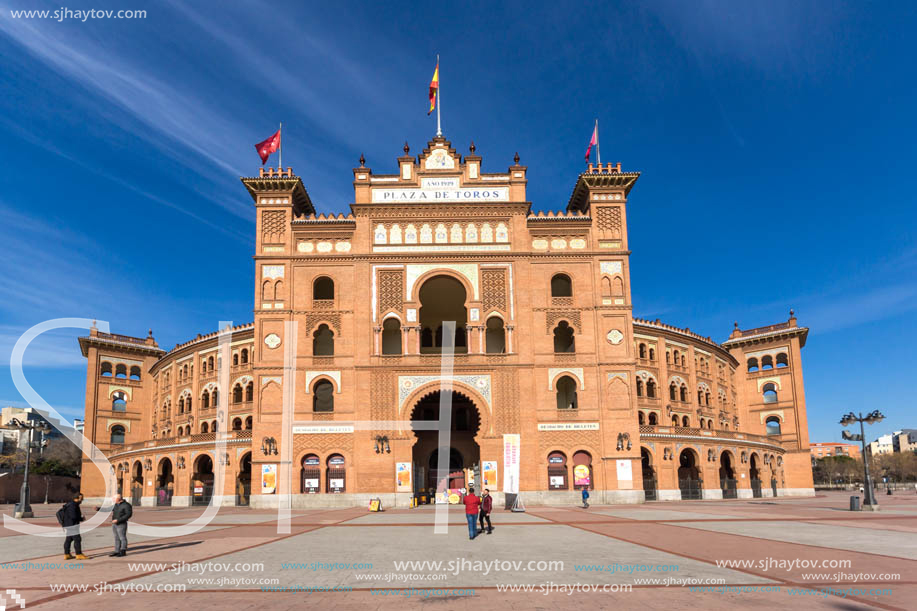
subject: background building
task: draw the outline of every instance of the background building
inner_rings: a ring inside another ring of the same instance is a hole
[[[845,456],[857,459],[861,458],[861,450],[859,444],[853,444],[833,442],[810,442],[810,448],[812,457],[816,459],[832,456]]]
[[[353,170],[354,198],[350,215],[317,216],[303,182],[290,169],[268,169],[242,181],[254,201],[256,220],[254,323],[197,337],[166,352],[153,339],[92,332],[79,343],[88,360],[85,435],[108,456],[121,491],[138,502],[183,505],[208,502],[222,483],[220,503],[276,506],[288,492],[294,506],[355,505],[380,496],[387,505],[405,505],[439,485],[461,490],[473,480],[496,491],[519,488],[527,502],[573,502],[583,487],[593,489],[596,503],[813,494],[801,355],[808,331],[791,314],[786,322],[743,331],[736,326],[725,343],[662,322],[637,319],[632,315],[627,217],[628,196],[640,175],[613,164],[591,166],[577,178],[565,211],[533,214],[526,198],[527,168],[516,158],[505,172],[485,173],[473,144],[463,157],[441,136],[413,157],[406,144],[395,174],[376,175],[363,161]],[[451,439],[446,469],[440,469],[436,432],[425,428],[439,418],[444,348],[453,344]],[[107,492],[95,467],[84,464],[84,492],[92,498]],[[215,452],[215,438],[226,446]]]

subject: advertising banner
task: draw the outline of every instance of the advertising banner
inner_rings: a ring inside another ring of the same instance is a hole
[[[618,489],[632,489],[633,483],[632,465],[630,460],[626,459],[618,459],[616,462],[616,467],[618,483]]]
[[[590,473],[590,469],[588,465],[579,464],[575,466],[573,470],[574,478],[574,485],[579,486],[589,486],[591,482]]]
[[[277,464],[262,464],[262,494],[272,494],[275,492],[277,483]]]
[[[396,474],[397,492],[408,492],[412,491],[412,464],[409,462],[398,462],[396,465]]]
[[[520,461],[520,452],[521,440],[519,434],[504,434],[504,455],[503,459],[504,465],[504,485],[503,492],[515,494],[519,493]]]
[[[483,461],[482,468],[483,487],[497,487],[497,475],[498,465],[497,461]]]

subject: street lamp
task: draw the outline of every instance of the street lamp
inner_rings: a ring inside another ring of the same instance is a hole
[[[862,413],[856,414],[851,412],[842,417],[839,423],[845,427],[854,423],[859,422],[861,431],[859,435],[855,434],[851,434],[846,431],[842,431],[842,436],[845,440],[860,441],[861,443],[864,466],[865,485],[864,486],[864,507],[869,506],[870,510],[874,511],[878,509],[878,505],[875,500],[869,471],[868,458],[866,453],[865,434],[863,423],[872,424],[880,422],[884,419],[884,415],[877,410],[873,410],[864,417]]]
[[[28,430],[28,441],[26,447],[26,456],[25,469],[21,488],[20,501],[18,508],[14,513],[14,518],[32,518],[33,514],[30,504],[30,497],[29,478],[30,472],[31,452],[33,445],[33,434],[36,430],[43,434],[50,432],[50,428],[46,422],[29,420],[23,421],[17,418],[12,418],[11,423],[21,430]]]

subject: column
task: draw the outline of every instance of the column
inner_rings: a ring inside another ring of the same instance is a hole
[[[506,333],[506,351],[509,355],[514,352],[513,339],[513,335],[514,325],[505,325]]]

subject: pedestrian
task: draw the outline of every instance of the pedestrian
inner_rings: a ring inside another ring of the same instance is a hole
[[[583,486],[582,491],[582,496],[583,508],[588,508],[589,506],[588,500],[590,495],[587,488]]]
[[[128,546],[127,535],[128,522],[132,515],[132,507],[120,494],[116,494],[112,498],[114,505],[112,509],[112,524],[115,541],[115,551],[109,556],[116,557],[121,557],[126,556],[127,544]]]
[[[81,544],[80,523],[85,519],[81,512],[80,505],[83,499],[83,495],[77,492],[69,502],[65,504],[57,514],[58,521],[64,529],[66,536],[64,542],[65,560],[75,559],[71,553],[71,545],[75,553],[75,558],[82,560],[89,559],[82,553]]]
[[[481,502],[479,518],[480,526],[480,530],[484,532],[484,524],[486,519],[487,525],[487,529],[486,534],[491,534],[493,530],[490,517],[490,514],[492,510],[492,504],[493,500],[488,489],[485,488],[481,497]]]
[[[466,516],[469,532],[469,539],[472,540],[477,536],[477,522],[479,510],[481,503],[481,499],[474,494],[474,488],[470,487],[467,494],[464,496],[463,500],[466,510]]]

